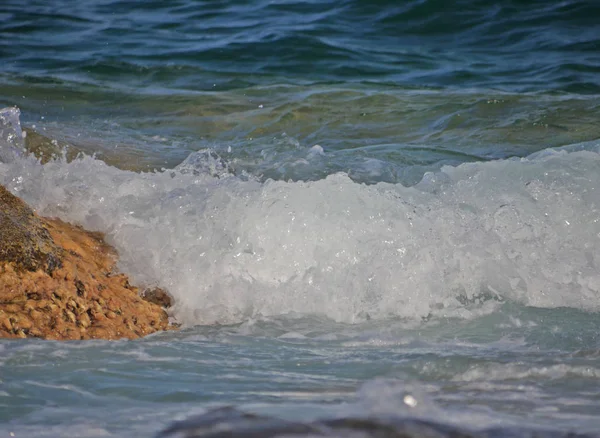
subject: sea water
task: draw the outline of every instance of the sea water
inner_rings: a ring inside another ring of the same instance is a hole
[[[173,427],[165,436],[218,436],[226,431],[237,436],[405,436],[532,436],[562,436],[570,432],[600,437],[600,71],[598,7],[594,2],[440,1],[159,1],[19,2],[7,0],[0,7],[0,154],[0,182],[39,212],[102,232],[120,254],[119,266],[138,285],[164,287],[175,299],[169,315],[182,329],[133,341],[50,342],[31,340],[0,340],[0,435],[23,437],[151,437]]]

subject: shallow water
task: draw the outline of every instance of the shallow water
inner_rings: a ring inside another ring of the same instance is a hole
[[[57,217],[103,232],[120,253],[119,267],[140,285],[162,285],[176,298],[170,317],[184,326],[180,332],[159,334],[139,341],[87,342],[0,341],[0,431],[26,437],[85,436],[154,436],[177,420],[210,412],[198,421],[245,436],[292,434],[289,420],[309,434],[375,436],[377,431],[399,435],[410,421],[425,421],[442,437],[468,432],[477,436],[561,436],[570,431],[598,437],[600,402],[600,154],[597,8],[593,2],[455,2],[452,7],[441,1],[375,2],[349,1],[147,2],[19,2],[7,0],[0,7],[0,107],[12,107],[0,113],[0,182],[43,214]],[[247,423],[239,411],[268,417]],[[334,425],[337,418],[351,422],[351,431]],[[368,431],[351,421],[368,418]],[[227,405],[238,411],[209,411]]]
[[[598,378],[600,374],[597,316],[568,309],[541,309],[504,305],[493,314],[469,320],[439,320],[415,325],[397,320],[351,325],[337,324],[315,317],[263,318],[228,327],[202,327],[151,337],[140,341],[61,343],[33,341],[4,342],[2,365],[3,393],[1,398],[3,427],[19,436],[152,436],[171,422],[218,406],[231,405],[245,411],[304,423],[322,418],[419,418],[464,429],[571,430],[593,434],[598,430]],[[498,436],[515,436],[506,432]]]

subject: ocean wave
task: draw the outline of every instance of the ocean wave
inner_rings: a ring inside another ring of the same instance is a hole
[[[31,204],[40,214],[54,216],[103,232],[120,253],[120,266],[137,283],[162,285],[176,298],[172,316],[184,324],[234,323],[248,318],[290,313],[320,314],[337,321],[350,322],[393,317],[416,319],[435,317],[471,318],[484,305],[509,300],[536,307],[571,307],[593,311],[600,310],[599,246],[600,240],[599,144],[594,142],[560,150],[549,149],[526,158],[466,164],[427,174],[415,187],[381,183],[368,186],[354,182],[342,172],[312,182],[261,181],[233,176],[210,154],[191,158],[181,167],[154,173],[138,173],[120,170],[87,155],[68,162],[61,157],[42,165],[34,156],[14,157],[0,164],[0,182]]]

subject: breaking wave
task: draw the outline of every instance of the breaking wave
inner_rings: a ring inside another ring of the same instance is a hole
[[[369,185],[353,182],[346,174],[338,173],[311,182],[262,181],[230,175],[226,163],[208,151],[196,152],[174,169],[150,173],[125,172],[88,155],[69,161],[59,157],[44,164],[23,152],[17,109],[4,109],[0,115],[0,182],[35,208],[40,214],[54,216],[106,234],[106,240],[120,251],[120,266],[136,283],[166,287],[176,300],[171,314],[182,324],[233,323],[256,317],[294,313],[324,315],[337,321],[348,322],[388,318],[470,317],[494,310],[498,304],[509,300],[536,307],[569,307],[597,311],[600,307],[600,141],[558,149],[548,149],[525,158],[466,164],[427,174],[414,187],[384,183]]]

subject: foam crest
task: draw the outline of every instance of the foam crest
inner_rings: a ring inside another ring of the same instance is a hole
[[[493,311],[495,301],[513,300],[530,306],[551,307],[565,306],[600,311],[600,156],[597,144],[574,151],[550,151],[528,159],[466,164],[427,175],[415,188],[383,183],[372,185],[357,184],[344,174],[334,174],[316,182],[253,181],[230,176],[224,179],[216,172],[188,171],[190,162],[198,170],[197,156],[189,160],[184,170],[142,174],[115,169],[89,156],[69,162],[59,159],[42,165],[32,157],[19,158],[10,163],[0,163],[0,181],[45,215],[54,215],[104,233],[120,254],[120,266],[135,282],[165,286],[177,300],[172,314],[184,324],[230,323],[256,317],[290,313],[322,314],[337,321],[354,322],[372,318],[472,317],[483,311]],[[212,170],[226,167],[208,153]]]

